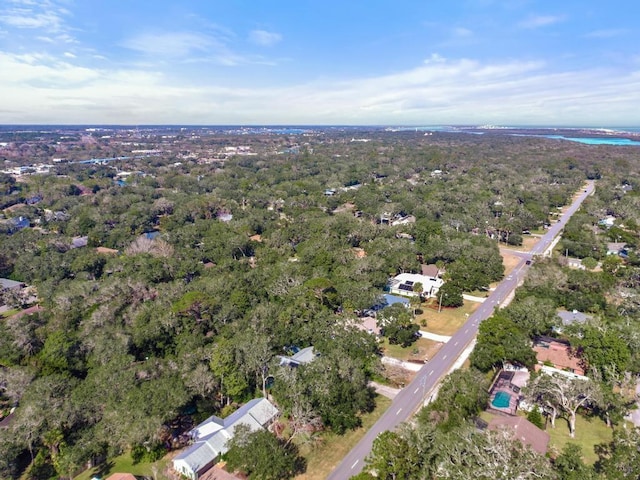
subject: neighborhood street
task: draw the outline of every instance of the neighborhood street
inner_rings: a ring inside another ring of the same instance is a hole
[[[468,320],[417,374],[413,381],[399,392],[388,409],[336,468],[328,478],[336,480],[345,480],[359,473],[364,466],[365,459],[371,450],[373,442],[380,433],[396,428],[399,424],[408,420],[413,414],[433,392],[435,388],[452,367],[465,348],[470,344],[477,334],[479,322],[491,316],[495,307],[499,306],[516,288],[518,284],[524,277],[534,256],[543,254],[562,230],[569,219],[578,209],[585,198],[594,191],[594,181],[589,181],[587,186],[575,199],[573,203],[559,219],[557,223],[553,224],[529,253],[524,255],[516,267],[495,289],[474,313],[470,315]]]

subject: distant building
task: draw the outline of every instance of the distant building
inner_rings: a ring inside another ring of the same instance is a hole
[[[430,277],[420,274],[403,273],[398,275],[389,281],[388,286],[392,294],[411,296],[423,295],[429,297],[437,296],[436,295],[440,287],[444,284],[443,280],[437,277]],[[415,285],[419,283],[422,285],[422,290],[418,292],[414,291]]]
[[[402,216],[391,221],[390,225],[393,226],[403,225],[408,224],[415,223],[416,221],[416,217],[412,215],[408,215],[406,216]]]
[[[231,213],[227,212],[222,212],[222,211],[217,214],[217,218],[218,220],[226,223],[226,222],[230,222],[233,218],[233,216]]]
[[[70,247],[72,249],[86,247],[88,244],[88,236],[84,236],[80,237],[74,237],[72,240]]]
[[[319,355],[315,351],[313,345],[302,349],[298,351],[293,355],[289,357],[283,356],[280,357],[280,366],[285,365],[293,367],[297,367],[301,365],[311,363]]]
[[[28,218],[21,216],[9,219],[8,223],[10,234],[29,227],[30,226],[30,222]]]
[[[627,244],[623,242],[609,242],[611,243],[607,243],[607,255],[620,255],[624,250]]]
[[[603,227],[607,228],[611,228],[615,223],[616,217],[612,216],[608,216],[604,218],[600,220],[599,220],[598,224]]]
[[[401,304],[408,308],[410,304],[409,300],[405,298],[389,294],[384,294],[382,297],[383,300],[381,304],[377,306],[379,310],[380,309],[396,304]]]
[[[20,290],[25,287],[24,283],[4,278],[0,278],[0,293],[3,292],[11,290],[16,290],[14,291]]]
[[[571,311],[559,311],[557,314],[560,318],[563,325],[566,326],[576,323],[584,323],[591,319],[592,317],[576,310]]]

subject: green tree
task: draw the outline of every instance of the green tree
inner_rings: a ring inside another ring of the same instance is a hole
[[[470,358],[472,365],[482,371],[487,371],[500,365],[504,362],[514,362],[531,368],[536,361],[534,352],[531,348],[528,336],[511,320],[502,312],[498,312],[480,324],[476,346],[473,351]]]
[[[595,470],[604,478],[612,480],[635,479],[640,478],[640,451],[637,446],[640,445],[640,428],[632,428],[618,429],[614,430],[612,441],[607,444],[599,444],[595,449],[598,456],[598,460],[595,465]]]
[[[291,478],[304,470],[304,461],[298,454],[294,444],[281,441],[270,432],[263,430],[252,432],[247,425],[242,424],[235,428],[233,437],[228,443],[228,451],[224,457],[230,470],[234,471],[239,470],[247,474],[249,479],[264,480],[278,480]]]
[[[569,425],[569,432],[571,439],[575,437],[576,418],[578,409],[590,403],[599,403],[601,396],[599,385],[587,379],[573,378],[558,374],[551,375],[542,373],[530,381],[525,390],[527,397],[533,402],[541,403],[551,411],[551,425],[555,428],[555,416],[559,413],[566,415]]]
[[[403,305],[398,303],[385,308],[378,313],[378,323],[381,327],[383,335],[388,338],[391,344],[399,344],[405,347],[409,346],[416,341],[419,329],[418,325],[414,324],[410,311]]]
[[[400,480],[404,479],[408,480],[416,478],[421,469],[422,460],[417,449],[406,439],[400,434],[395,432],[387,431],[379,435],[374,441],[371,452],[367,458],[367,469],[375,473],[376,478],[384,480]]]
[[[463,295],[463,289],[453,282],[447,280],[439,289],[437,295],[439,302],[439,306],[446,307],[453,307],[455,308],[463,306],[464,302]]]
[[[501,311],[531,338],[541,335],[550,333],[553,327],[557,322],[557,317],[555,305],[552,301],[534,296],[528,296],[522,299],[518,299]]]
[[[486,407],[488,400],[488,381],[482,373],[474,369],[455,370],[444,379],[438,392],[437,398],[419,414],[419,422],[424,423],[436,423],[441,430],[450,431],[463,425]]]
[[[560,455],[559,454],[553,462],[553,468],[558,474],[560,480],[587,480],[595,478],[593,469],[585,464],[583,459],[581,446],[573,443],[566,443]]]
[[[545,425],[545,421],[543,417],[537,404],[527,413],[527,420],[539,428],[544,430]]]
[[[631,353],[628,345],[620,335],[611,328],[604,329],[599,329],[589,326],[585,326],[582,330],[581,334],[572,340],[573,344],[582,349],[582,354],[588,365],[595,367],[601,372],[606,381],[608,374],[622,373],[627,370],[631,359]]]
[[[508,430],[493,431],[489,430],[479,433],[463,429],[456,432],[453,441],[441,444],[437,475],[437,479],[467,479],[471,478],[505,480],[541,478],[552,480],[557,478],[548,461],[544,456],[534,451],[529,447],[524,445]]]

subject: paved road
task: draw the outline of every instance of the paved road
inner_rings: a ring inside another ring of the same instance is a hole
[[[501,304],[515,289],[529,267],[526,262],[534,255],[542,254],[548,247],[587,196],[594,191],[594,183],[590,181],[588,187],[580,194],[558,222],[552,225],[528,255],[523,258],[510,275],[505,278],[469,318],[469,319],[417,374],[413,381],[399,392],[388,409],[336,468],[328,478],[332,480],[346,480],[362,471],[366,457],[370,452],[374,440],[382,432],[396,428],[399,424],[409,419],[424,401],[427,394],[431,395],[441,378],[448,373],[456,360],[477,334],[478,324],[492,314],[495,307]]]

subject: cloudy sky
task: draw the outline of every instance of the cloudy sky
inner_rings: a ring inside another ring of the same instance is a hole
[[[418,125],[450,124],[640,126],[640,5],[636,0],[439,0],[150,0],[0,0],[0,123],[203,124],[337,124]]]

